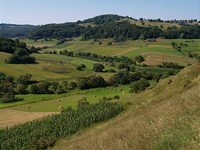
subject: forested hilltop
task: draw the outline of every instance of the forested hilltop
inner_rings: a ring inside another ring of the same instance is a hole
[[[126,17],[115,15],[102,15],[91,18],[81,21],[67,23],[57,24],[50,24],[38,26],[19,26],[15,25],[12,27],[8,25],[1,24],[0,29],[0,36],[13,38],[14,37],[27,37],[34,40],[46,38],[51,38],[62,39],[82,36],[82,40],[96,39],[100,39],[113,38],[113,42],[122,42],[128,40],[144,39],[155,38],[161,37],[167,39],[175,39],[179,38],[186,39],[196,39],[200,38],[200,28],[199,23],[196,19],[192,20],[168,20],[164,21],[160,19],[146,19],[140,18],[139,20],[126,16]]]
[[[28,25],[22,25],[10,24],[6,24],[2,23],[1,25],[0,23],[0,37],[16,38],[17,36],[17,38],[22,37],[26,37],[31,31],[37,27],[38,26]]]
[[[168,39],[174,39],[178,38],[189,39],[195,39],[200,38],[200,27],[197,22],[197,20],[179,21],[169,21],[169,20],[165,22],[161,19],[153,20],[154,19],[144,20],[142,17],[138,20],[128,17],[124,17],[116,15],[102,15],[82,21],[79,21],[74,23],[54,24],[50,24],[38,27],[30,33],[29,38],[33,39],[52,38],[59,38],[59,39],[75,37],[82,36],[82,40],[94,39],[113,38],[114,41],[117,42],[125,41],[129,39],[135,40],[137,39],[141,39],[156,38],[160,37]],[[148,24],[148,26],[144,26],[147,22],[151,23],[156,21],[157,25]],[[168,25],[167,29],[163,27],[162,22]],[[142,24],[140,25],[136,22],[141,22]]]

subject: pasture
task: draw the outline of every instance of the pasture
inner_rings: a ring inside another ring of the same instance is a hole
[[[79,100],[85,97],[89,102],[94,103],[98,101],[104,97],[108,98],[112,98],[117,95],[120,96],[120,100],[125,102],[130,95],[132,95],[128,92],[129,90],[129,86],[119,86],[117,87],[112,87],[102,88],[92,89],[80,91],[73,91],[65,94],[57,95],[22,95],[17,97],[22,98],[24,98],[24,103],[25,104],[12,107],[10,108],[12,109],[20,111],[37,112],[58,112],[62,110],[61,108],[65,108],[70,106],[74,108],[76,108]]]
[[[93,66],[96,61],[75,57],[70,57],[57,54],[43,54],[47,51],[56,51],[67,50],[77,52],[79,51],[84,52],[89,52],[107,56],[107,55],[114,56],[125,56],[133,58],[137,55],[141,55],[145,57],[145,64],[153,66],[151,67],[136,67],[136,71],[146,71],[154,73],[164,73],[175,69],[166,69],[155,67],[155,65],[168,61],[171,62],[176,62],[182,65],[193,64],[195,60],[187,57],[186,54],[189,51],[193,53],[200,53],[199,40],[186,40],[181,39],[175,40],[157,39],[157,42],[148,42],[141,40],[130,41],[117,43],[112,42],[112,45],[108,45],[108,42],[112,41],[111,39],[101,40],[102,44],[100,44],[91,40],[87,41],[81,41],[80,38],[75,38],[71,41],[68,41],[60,45],[56,45],[57,40],[53,39],[51,41],[39,40],[35,42],[31,40],[24,39],[28,46],[42,47],[43,46],[49,46],[49,48],[41,50],[39,54],[33,54],[38,63],[36,64],[4,64],[5,60],[11,55],[4,53],[0,53],[0,71],[16,78],[20,75],[26,73],[32,74],[32,79],[35,80],[60,81],[64,80],[71,81],[75,81],[77,77],[81,77],[91,75],[100,75],[107,80],[113,73],[104,72],[102,73],[97,73],[92,70]],[[120,86],[116,87],[100,88],[81,91],[74,91],[63,94],[48,94],[34,95],[35,94],[20,95],[16,96],[25,100],[12,103],[4,104],[0,104],[0,108],[10,107],[10,109],[15,111],[36,112],[58,112],[62,110],[59,108],[65,108],[69,106],[76,108],[78,101],[85,96],[89,102],[93,103],[98,101],[105,96],[108,97],[120,96],[120,101],[126,102],[132,96],[129,92],[129,86]],[[183,54],[177,51],[171,47],[171,42],[183,43],[188,45],[182,47]],[[75,67],[82,64],[86,64],[86,69],[83,71],[77,71]],[[105,70],[112,69],[119,70],[116,68],[105,65]],[[156,84],[153,80],[150,84]]]
[[[52,40],[52,47],[42,50],[41,53],[51,51],[60,51],[65,50],[77,52],[88,52],[95,53],[101,55],[108,56],[106,55],[113,56],[126,56],[132,58],[133,58],[137,55],[142,55],[147,58],[146,64],[152,65],[156,65],[161,63],[164,61],[170,61],[180,63],[184,65],[190,64],[195,62],[195,60],[188,58],[188,52],[199,54],[200,52],[200,40],[198,39],[157,39],[156,42],[151,42],[140,40],[133,40],[135,41],[129,40],[130,41],[116,43],[111,41],[113,40],[111,39],[101,39],[102,44],[99,44],[99,42],[94,42],[93,40],[85,41],[81,41],[80,38],[75,38],[71,41],[68,41],[63,44],[59,45],[56,45]],[[182,44],[181,48],[182,52],[180,52],[171,47],[171,42],[175,42],[179,44],[183,43]],[[37,42],[33,42],[33,41],[28,40],[28,45],[33,44],[35,43],[37,47],[38,44],[42,44],[41,40]],[[108,45],[109,42],[113,42],[112,43],[112,45]],[[49,42],[51,41],[46,41]]]

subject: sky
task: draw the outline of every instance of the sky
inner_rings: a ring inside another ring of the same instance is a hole
[[[0,0],[0,23],[28,24],[39,25],[51,23],[56,23],[73,22],[90,18],[100,15],[105,14],[117,14],[123,16],[127,16],[132,17],[137,19],[142,18],[151,19],[155,19],[160,18],[164,20],[168,20],[175,19],[179,20],[192,19],[196,19],[200,20],[200,0]]]

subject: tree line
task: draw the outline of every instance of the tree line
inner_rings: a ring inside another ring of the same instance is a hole
[[[144,39],[151,38],[156,38],[160,37],[168,39],[175,39],[179,38],[188,39],[195,39],[200,38],[200,26],[196,25],[184,25],[179,28],[175,27],[177,26],[169,27],[166,29],[160,28],[162,27],[154,26],[144,27],[138,26],[127,21],[117,21],[125,17],[123,17],[115,15],[101,15],[103,16],[98,16],[87,20],[75,22],[75,23],[53,24],[44,25],[37,28],[30,33],[29,38],[33,39],[54,38],[60,39],[76,37],[81,36],[83,40],[96,39],[109,38],[113,38],[113,41],[118,42],[122,42],[128,40]],[[81,23],[94,23],[95,25],[93,26],[89,26],[91,25],[85,26],[81,25]],[[159,19],[161,20],[157,20],[157,22],[161,22],[163,20]]]
[[[25,42],[20,42],[19,39],[15,39],[15,40],[7,38],[1,38],[0,36],[0,52],[4,52],[12,54],[5,62],[11,64],[32,64],[36,63],[36,61],[35,57],[30,56],[31,53],[36,52],[38,50],[33,47],[31,47],[30,51],[27,47]]]
[[[176,23],[182,25],[179,29],[176,26],[170,27],[167,29],[163,29],[163,26],[158,27],[156,26],[143,27],[135,25],[125,21],[119,21],[120,19],[127,18],[134,19],[130,17],[126,17],[115,15],[111,15],[103,15],[81,21],[73,22],[58,24],[50,24],[38,26],[23,25],[25,26],[0,24],[0,36],[7,37],[28,37],[31,39],[38,40],[36,39],[53,38],[62,39],[75,37],[82,36],[82,40],[106,38],[113,38],[113,40],[117,42],[121,42],[125,41],[129,39],[140,39],[155,38],[160,37],[168,39],[177,38],[191,39],[200,38],[200,30],[198,24],[194,25],[191,23],[197,23],[197,19],[185,20],[172,20],[164,21],[160,19],[149,19],[150,22],[161,22]],[[91,24],[93,26],[87,25],[81,25],[85,23]],[[140,18],[139,21],[143,22],[144,18]]]
[[[27,37],[30,33],[32,31],[36,28],[37,28],[37,26],[29,25],[24,25],[8,24],[0,24],[0,37],[15,38]]]

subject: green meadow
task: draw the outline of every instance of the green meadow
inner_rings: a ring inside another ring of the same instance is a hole
[[[77,52],[77,51],[96,53],[100,55],[125,56],[135,59],[133,58],[137,55],[143,55],[147,61],[143,62],[148,65],[149,64],[161,61],[159,59],[165,61],[169,60],[175,62],[185,65],[189,63],[195,63],[195,59],[188,58],[185,54],[189,51],[193,53],[200,53],[200,45],[199,47],[200,40],[174,39],[169,40],[163,39],[159,39],[155,42],[148,42],[141,40],[129,41],[117,43],[113,42],[111,46],[107,43],[113,40],[109,39],[102,39],[100,44],[92,40],[86,41],[82,41],[80,37],[56,46],[57,41],[56,39],[48,40],[49,41],[41,40],[35,41],[27,39],[22,39],[29,46],[41,47],[46,46],[50,48],[43,49],[38,53],[33,55],[37,59],[37,64],[6,64],[5,61],[11,55],[0,52],[0,71],[16,78],[20,75],[26,73],[32,74],[32,79],[35,80],[60,81],[64,80],[71,81],[75,81],[79,77],[94,75],[100,75],[107,80],[115,73],[103,72],[97,73],[92,70],[96,61],[76,57],[72,57],[56,54],[45,54],[43,52],[67,50]],[[68,93],[57,95],[59,94],[47,94],[35,95],[31,94],[25,95],[18,95],[17,97],[25,99],[14,103],[4,104],[0,104],[0,108],[10,107],[13,109],[25,111],[43,111],[41,112],[50,111],[59,111],[58,106],[65,107],[69,106],[76,107],[78,100],[85,97],[91,102],[99,101],[104,95],[111,97],[118,95],[123,99],[126,99],[131,94],[128,94],[128,87],[113,87],[87,90],[83,91],[73,91]],[[159,68],[155,66],[149,67],[136,67],[136,71],[146,71],[154,73],[164,73],[175,69],[167,69]],[[171,47],[171,42],[183,43],[182,49],[183,53],[177,51]],[[76,67],[84,63],[87,67],[82,71],[76,70]],[[113,69],[117,71],[117,68],[108,66],[102,62],[105,66],[105,70]],[[127,94],[121,94],[124,90]],[[150,58],[154,56],[158,57],[160,58]]]
[[[98,101],[104,97],[104,96],[108,98],[112,98],[117,95],[120,96],[120,101],[125,102],[126,102],[127,98],[127,97],[131,95],[129,92],[129,87],[128,85],[126,86],[119,86],[115,87],[99,88],[86,90],[80,91],[73,91],[68,93],[62,94],[49,94],[33,95],[35,94],[20,95],[16,96],[19,98],[23,98],[23,100],[21,101],[16,102],[7,104],[0,104],[0,108],[9,107],[11,107],[11,109],[23,111],[34,112],[57,112],[62,110],[61,107],[64,108],[71,106],[71,107],[76,108],[77,105],[79,100],[85,97],[89,102],[93,103]],[[151,82],[152,85],[156,82]]]

